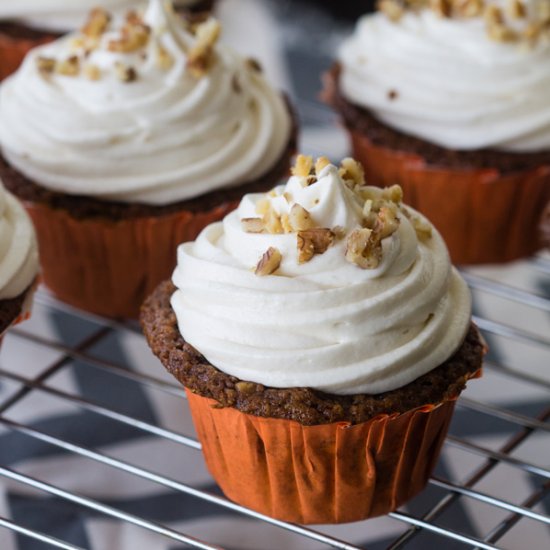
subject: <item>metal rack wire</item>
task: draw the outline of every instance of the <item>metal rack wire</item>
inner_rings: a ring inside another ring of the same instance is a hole
[[[537,433],[550,433],[550,406],[535,418],[464,396],[459,401],[459,411],[473,412],[506,424],[511,435],[496,449],[450,434],[445,445],[481,457],[483,461],[458,484],[438,475],[430,479],[430,485],[441,490],[441,495],[429,509],[419,515],[401,510],[390,514],[390,518],[402,523],[406,529],[386,546],[393,549],[406,547],[423,532],[440,541],[451,540],[472,548],[500,548],[499,541],[521,520],[528,519],[543,525],[550,526],[550,516],[538,505],[550,496],[550,470],[548,466],[518,457],[513,452]],[[46,312],[61,312],[70,319],[89,319],[96,329],[74,347],[29,331],[24,325],[14,329],[10,337],[55,353],[58,358],[33,376],[23,375],[24,368],[0,368],[0,381],[14,383],[19,387],[0,403],[0,426],[52,446],[103,464],[121,473],[126,473],[223,508],[315,541],[319,546],[350,550],[361,547],[318,529],[280,522],[237,505],[220,496],[154,471],[74,443],[10,418],[10,412],[31,394],[40,393],[65,402],[108,420],[124,424],[153,437],[167,440],[200,453],[200,443],[193,437],[154,423],[143,421],[119,411],[114,403],[108,406],[90,400],[78,394],[58,389],[52,379],[76,360],[111,374],[126,383],[135,383],[184,399],[180,387],[155,375],[137,372],[129,364],[119,364],[94,353],[94,346],[116,333],[138,333],[137,325],[107,321],[74,311],[40,291],[37,297],[38,307]],[[208,542],[207,533],[200,539],[152,520],[107,505],[96,499],[77,493],[69,487],[58,487],[0,464],[0,481],[9,480],[57,497],[76,507],[82,507],[122,523],[128,523],[194,548],[212,549],[222,547]],[[505,512],[506,516],[485,533],[476,536],[446,527],[437,522],[437,518],[459,499],[472,499]],[[532,493],[520,503],[514,503],[478,488],[480,482],[500,465],[528,473],[534,481]],[[507,286],[467,271],[465,276],[475,293],[496,296],[540,312],[550,313],[550,298]],[[478,314],[476,321],[487,337],[502,336],[516,343],[522,341],[541,348],[550,365],[550,341],[547,334],[539,335]],[[550,381],[540,376],[526,373],[498,362],[486,361],[486,370],[497,372],[513,385],[519,382],[533,384],[550,394]],[[0,516],[0,527],[58,548],[79,548],[50,535]],[[528,263],[528,269],[550,274],[550,259],[536,258]]]

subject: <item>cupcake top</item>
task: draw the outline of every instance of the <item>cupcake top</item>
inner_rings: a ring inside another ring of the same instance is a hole
[[[38,248],[33,226],[22,205],[17,201],[15,197],[5,190],[0,181],[0,300],[12,299],[22,294],[33,282],[37,275],[38,269]]]
[[[92,9],[100,6],[107,10],[121,14],[126,10],[143,5],[146,0],[15,0],[0,0],[0,20],[16,20],[34,28],[62,32],[69,32],[79,27],[88,12]],[[174,0],[173,5],[185,7],[195,5],[199,0]]]
[[[340,169],[323,157],[313,166],[312,158],[300,156],[290,180],[267,195],[255,194],[244,196],[238,209],[218,223],[208,226],[195,242],[182,244],[178,250],[178,264],[172,279],[177,289],[171,301],[182,337],[222,371],[235,377],[272,387],[308,387],[339,394],[379,393],[402,387],[445,361],[460,347],[469,326],[471,310],[468,288],[451,265],[446,247],[439,234],[424,217],[401,203],[401,189],[397,186],[383,190],[365,185],[361,166],[351,159],[344,160]]]
[[[368,108],[383,122],[394,128],[444,147],[463,150],[490,148],[518,152],[532,152],[550,149],[550,1],[544,0],[381,0],[381,12],[360,18],[354,34],[342,46],[338,57],[342,68],[340,80],[341,91],[350,102]]]
[[[94,10],[82,31],[32,51],[17,72],[3,83],[0,92],[0,143],[7,161],[32,181],[53,191],[132,203],[163,205],[195,197],[219,188],[234,186],[256,179],[271,169],[287,147],[292,127],[291,115],[283,97],[267,83],[257,63],[240,57],[228,49],[217,45],[220,27],[214,18],[194,26],[183,21],[164,0],[151,0],[145,14],[131,12],[124,18],[113,18],[101,9]]]

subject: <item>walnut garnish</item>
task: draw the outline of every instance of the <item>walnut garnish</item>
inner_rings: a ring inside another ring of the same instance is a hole
[[[346,181],[350,181],[355,185],[365,185],[365,180],[364,171],[362,166],[359,162],[352,158],[349,157],[342,160],[341,167],[339,171],[340,176]]]
[[[214,57],[214,47],[221,33],[221,24],[212,18],[197,26],[196,31],[196,42],[189,52],[187,60],[187,65],[192,75],[196,78],[200,78],[205,75],[213,63]]]
[[[333,243],[335,238],[335,234],[331,229],[325,228],[314,228],[298,232],[297,235],[298,262],[301,264],[311,260],[315,254],[323,254]]]
[[[119,80],[123,82],[129,83],[137,80],[137,72],[133,67],[120,62],[116,62],[115,67],[116,75]]]
[[[164,48],[162,44],[158,43],[156,50],[156,66],[163,70],[168,70],[172,67],[174,63],[174,59],[172,55]]]
[[[247,58],[245,62],[246,62],[247,67],[252,70],[259,73],[263,72],[263,69],[260,63],[257,59],[253,58]]]
[[[450,0],[430,0],[430,5],[433,11],[439,16],[444,18],[448,18],[452,16],[452,4]]]
[[[384,188],[382,191],[382,197],[385,199],[397,204],[401,203],[403,198],[403,191],[401,187],[397,184],[393,185],[394,186]]]
[[[456,4],[456,9],[459,15],[463,17],[470,18],[477,17],[482,15],[484,7],[484,0],[459,0]]]
[[[402,2],[398,0],[380,0],[378,3],[378,9],[386,15],[391,21],[396,22],[401,19],[405,12],[405,8]]]
[[[38,70],[43,73],[51,73],[55,70],[56,66],[56,60],[53,58],[41,56],[36,57],[36,65]]]
[[[536,9],[536,15],[537,21],[543,25],[550,24],[550,2],[546,1],[540,1],[535,5]]]
[[[282,256],[279,250],[271,246],[263,255],[256,267],[255,274],[258,276],[265,276],[270,275],[276,271],[279,267],[282,260]]]
[[[106,31],[111,20],[111,15],[105,10],[101,8],[94,8],[90,13],[86,22],[81,29],[82,34],[90,38],[99,38]]]
[[[262,218],[241,218],[241,224],[244,231],[248,233],[262,233],[264,230],[264,224]]]
[[[139,17],[130,17],[130,13],[125,24],[122,28],[120,38],[109,41],[108,46],[109,51],[124,53],[132,53],[146,46],[149,40],[151,32],[149,26],[145,25]]]
[[[89,80],[96,81],[100,79],[101,77],[101,70],[97,65],[93,64],[87,64],[84,68],[84,74]]]
[[[289,218],[289,222],[291,227],[293,231],[302,231],[310,229],[314,227],[314,223],[309,212],[299,204],[295,203],[290,209]]]
[[[389,204],[386,206],[382,206],[379,211],[378,215],[377,224],[374,229],[376,233],[377,238],[383,239],[393,234],[398,228],[400,222],[395,209],[391,208]]]
[[[525,4],[520,0],[508,0],[507,8],[507,12],[512,18],[516,19],[520,19],[525,18],[527,14],[527,10]]]
[[[326,157],[324,156],[320,156],[317,160],[315,164],[315,173],[318,177],[319,176],[322,170],[327,166],[331,164],[330,160]]]
[[[285,233],[281,222],[281,218],[274,209],[270,207],[267,211],[263,216],[263,223],[266,230],[269,234],[278,234]]]
[[[77,76],[80,72],[80,61],[78,57],[73,55],[66,59],[62,61],[58,61],[55,66],[55,72],[62,75],[67,76]]]
[[[301,154],[297,156],[295,164],[291,170],[292,175],[299,177],[308,177],[312,171],[313,165],[313,159],[311,156],[301,155]]]
[[[421,218],[415,215],[411,215],[411,222],[416,232],[418,238],[423,241],[428,239],[432,237],[432,226],[428,222]]]
[[[373,229],[361,228],[353,231],[349,236],[347,240],[345,257],[348,262],[353,263],[363,269],[373,269],[379,266],[382,256],[382,249],[380,241],[373,238]]]

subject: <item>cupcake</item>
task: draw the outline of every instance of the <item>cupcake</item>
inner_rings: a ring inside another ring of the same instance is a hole
[[[550,202],[549,202],[543,212],[539,225],[539,230],[541,242],[545,248],[550,249]]]
[[[56,39],[65,33],[70,32],[79,27],[88,12],[99,5],[108,10],[115,10],[120,13],[143,4],[142,0],[31,0],[23,2],[8,2],[4,0],[0,5],[0,80],[14,72],[23,60],[27,52],[33,48]],[[201,13],[210,10],[213,6],[215,0],[175,0],[174,4],[177,10],[187,14]]]
[[[38,274],[38,249],[35,233],[31,221],[19,201],[11,194],[6,191],[0,180],[0,338],[10,326],[28,318]]]
[[[44,283],[61,299],[79,308],[110,317],[136,317],[143,300],[161,281],[169,277],[176,263],[176,246],[183,241],[194,239],[202,228],[233,210],[244,193],[270,188],[287,175],[295,146],[294,117],[284,97],[267,83],[258,65],[215,43],[221,28],[213,18],[189,28],[160,0],[152,0],[142,18],[131,12],[125,20],[111,19],[106,12],[95,10],[81,33],[71,35],[30,52],[21,68],[1,85],[0,97],[0,173],[8,189],[24,201],[39,234]]]
[[[204,229],[195,242],[182,244],[178,250],[178,264],[171,281],[163,282],[142,306],[141,321],[148,343],[161,362],[186,388],[190,407],[209,470],[229,499],[278,519],[302,523],[340,523],[364,519],[392,511],[423,489],[438,457],[457,398],[467,380],[480,374],[484,348],[471,319],[470,293],[464,281],[452,267],[442,238],[425,217],[402,204],[399,186],[383,189],[365,186],[361,166],[347,158],[339,169],[323,157],[314,166],[311,158],[299,157],[291,179],[268,194],[245,195],[236,211]]]
[[[350,135],[354,154],[365,166],[367,178],[382,185],[401,184],[406,202],[428,216],[444,237],[454,262],[464,264],[508,261],[532,254],[539,246],[536,223],[550,195],[550,48],[550,2],[520,1],[503,2],[477,0],[429,2],[382,0],[380,12],[361,18],[352,37],[345,41],[339,53],[338,62],[327,76],[324,97],[339,113]]]

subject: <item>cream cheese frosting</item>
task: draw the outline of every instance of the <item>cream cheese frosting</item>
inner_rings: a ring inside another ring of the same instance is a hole
[[[550,150],[550,41],[542,39],[530,45],[489,40],[485,22],[482,17],[467,18],[461,17],[443,18],[428,8],[417,11],[406,11],[398,21],[393,21],[382,13],[367,15],[359,20],[354,34],[344,42],[339,53],[342,70],[340,84],[343,95],[351,102],[369,109],[383,122],[396,129],[445,147],[462,150],[489,148],[518,152]],[[529,23],[529,14],[535,7],[535,0],[526,0],[527,17],[509,22],[512,27],[526,27]],[[497,7],[506,3],[492,1]]]
[[[95,7],[100,6],[114,13],[122,14],[127,10],[144,5],[144,0],[15,0],[0,0],[0,20],[16,20],[35,28],[60,32],[69,32],[78,28],[89,11]],[[199,0],[175,0],[174,5],[185,7],[194,5]]]
[[[269,209],[284,220],[296,203],[308,212],[315,227],[333,228],[337,238],[325,251],[304,262],[300,261],[296,233],[249,233],[243,226],[265,208],[265,195],[246,195],[237,209],[220,222],[205,228],[195,242],[180,244],[173,282],[177,288],[171,300],[182,336],[220,370],[239,378],[272,387],[308,387],[338,394],[379,393],[401,387],[444,362],[462,343],[470,322],[471,308],[468,287],[451,265],[446,247],[441,237],[421,215],[401,205],[397,208],[398,225],[396,231],[381,241],[381,259],[376,267],[364,269],[348,259],[351,235],[362,227],[365,208],[365,193],[377,202],[384,192],[378,188],[362,187],[362,195],[351,189],[334,165],[327,165],[319,173],[314,184],[308,185],[306,177],[295,176],[268,196]],[[275,249],[283,260],[271,275],[259,276],[253,271],[267,249]]]
[[[33,226],[23,207],[15,197],[5,190],[0,181],[0,300],[4,300],[14,298],[20,295],[30,286],[37,275],[38,269],[38,248]]]
[[[272,88],[255,65],[226,48],[213,45],[213,61],[204,75],[198,77],[189,67],[190,56],[200,39],[189,31],[164,0],[152,0],[143,17],[143,24],[150,29],[150,37],[143,46],[127,52],[113,50],[112,44],[121,38],[122,21],[116,19],[99,38],[99,46],[89,50],[80,35],[71,35],[32,51],[16,74],[5,81],[0,90],[0,144],[9,163],[34,182],[53,191],[119,201],[163,205],[195,197],[219,188],[234,186],[254,180],[272,168],[288,145],[292,128],[291,116],[283,96]],[[60,74],[57,70],[40,70],[40,66],[58,60],[77,62],[77,75]],[[216,25],[212,19],[204,25]]]

